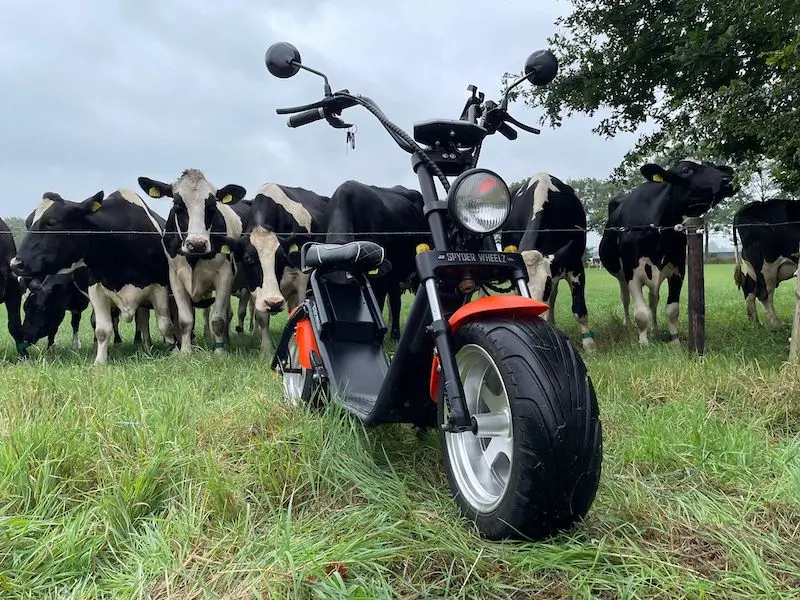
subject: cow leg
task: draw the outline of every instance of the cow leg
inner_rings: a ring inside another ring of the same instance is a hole
[[[139,337],[143,347],[148,350],[152,345],[152,341],[150,333],[150,324],[149,309],[142,306],[139,306],[136,311],[135,316],[135,324],[136,332]]]
[[[780,319],[777,315],[774,308],[774,298],[775,288],[770,289],[768,286],[767,291],[767,296],[763,303],[765,310],[767,323],[771,329],[776,330],[780,328],[782,324]]]
[[[745,302],[748,319],[756,324],[760,324],[756,304],[756,297],[754,293],[749,293],[746,297]]]
[[[170,301],[168,288],[163,286],[156,286],[152,293],[150,298],[156,317],[157,327],[167,344],[174,347],[176,342],[174,332],[173,305]]]
[[[191,353],[192,335],[194,324],[194,311],[188,293],[178,279],[173,273],[173,269],[170,269],[170,282],[174,300],[177,307],[178,317],[178,323],[180,339],[180,353],[187,354]]]
[[[551,278],[551,288],[549,297],[547,301],[549,308],[546,314],[546,321],[555,327],[555,305],[557,300],[558,290],[558,285],[562,278]]]
[[[401,302],[401,292],[399,282],[393,282],[388,293],[388,298],[391,321],[391,338],[396,341],[400,339],[400,324]]]
[[[639,333],[639,343],[642,345],[648,345],[648,329],[651,319],[651,315],[649,307],[645,302],[643,294],[644,283],[641,276],[640,269],[637,268],[633,273],[633,277],[628,283],[628,288],[634,304],[634,317]]]
[[[245,322],[247,314],[248,305],[250,300],[250,292],[245,290],[239,298],[238,307],[238,322],[235,331],[240,334],[244,333],[245,329]]]
[[[255,314],[255,296],[249,293],[248,298],[248,309],[250,312],[249,330],[251,334],[255,332],[256,323]]]
[[[630,291],[624,275],[625,274],[619,273],[618,280],[620,288],[620,296],[623,309],[623,323],[625,327],[629,327],[631,322],[630,313]]]
[[[95,316],[95,336],[97,343],[96,357],[94,363],[97,365],[106,363],[108,356],[108,342],[113,330],[113,325],[111,311],[112,306],[110,298],[100,289],[98,284],[92,284],[88,289],[90,300]]]
[[[204,341],[207,345],[213,343],[213,335],[211,327],[210,307],[203,309],[203,320],[204,324],[203,331]]]
[[[649,306],[651,313],[650,331],[657,332],[657,316],[659,300],[659,288],[654,284],[649,287],[649,292],[648,296]]]
[[[215,354],[224,354],[226,345],[225,338],[225,330],[229,326],[228,313],[230,309],[230,299],[233,276],[232,268],[230,264],[225,264],[220,268],[215,287],[215,296],[214,311],[211,321],[211,328],[215,337],[214,350]]]
[[[228,298],[227,305],[227,315],[223,331],[223,335],[224,341],[226,345],[230,343],[230,325],[233,320],[232,296]]]
[[[665,311],[668,324],[669,336],[668,346],[675,348],[680,348],[680,343],[678,336],[678,329],[679,303],[683,280],[682,274],[672,274],[668,279],[668,296]]]
[[[111,310],[112,329],[114,335],[113,342],[115,345],[121,343],[122,339],[119,330],[119,321],[120,311],[112,305]],[[97,324],[93,323],[93,328]],[[134,337],[134,343],[137,341]]]
[[[585,273],[582,269],[576,273],[572,272],[567,274],[568,281],[571,287],[572,299],[572,309],[573,315],[580,327],[583,347],[586,351],[591,353],[596,351],[595,334],[588,326],[588,311],[585,299]],[[555,311],[553,306],[550,311]]]
[[[76,311],[71,313],[71,317],[72,339],[71,348],[74,350],[79,350],[81,346],[80,341],[79,331],[82,313],[80,311]]]
[[[261,331],[261,339],[260,348],[262,355],[266,356],[274,354],[274,347],[270,335],[270,313],[268,312],[259,311],[256,316],[256,321]]]
[[[22,290],[16,278],[12,277],[8,277],[5,284],[5,301],[7,313],[7,324],[8,330],[15,342],[17,350],[20,355],[25,356],[27,344],[23,340],[21,309],[22,301]]]

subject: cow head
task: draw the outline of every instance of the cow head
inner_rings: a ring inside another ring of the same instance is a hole
[[[43,278],[49,274],[68,273],[82,265],[88,248],[84,236],[70,234],[70,232],[95,230],[92,219],[93,215],[102,208],[104,192],[100,191],[82,202],[65,201],[59,194],[49,192],[44,194],[40,203],[29,220],[28,231],[21,243],[17,255],[11,262],[11,270],[24,281],[36,277]]]
[[[24,341],[31,345],[47,335],[55,323],[56,327],[64,317],[64,307],[59,300],[64,297],[67,291],[65,277],[51,276],[41,282],[37,279],[32,279],[28,284],[28,293],[23,304],[24,319],[22,326],[22,336]]]
[[[529,250],[520,252],[524,262],[528,273],[528,286],[530,294],[534,299],[546,302],[549,297],[552,284],[552,266],[553,256],[546,256],[537,250]]]
[[[684,216],[696,217],[701,215],[724,199],[733,196],[738,190],[733,184],[734,171],[731,167],[707,162],[701,162],[692,158],[687,158],[678,162],[667,170],[658,165],[650,163],[643,165],[640,170],[642,174],[648,181],[673,185],[682,190],[681,197],[685,200],[685,204],[681,208]]]
[[[156,198],[169,197],[173,199],[173,205],[167,218],[165,237],[170,254],[197,255],[204,255],[212,252],[211,230],[215,230],[224,235],[224,218],[218,211],[217,202],[232,204],[241,200],[247,194],[244,187],[234,184],[230,184],[218,189],[208,181],[200,170],[187,168],[174,183],[169,184],[143,177],[138,178],[139,186],[151,197]]]
[[[231,249],[238,264],[243,268],[247,287],[254,297],[254,306],[257,313],[277,313],[284,309],[285,302],[280,285],[285,269],[293,267],[299,268],[299,248],[296,244],[283,242],[270,227],[263,225],[256,225],[241,238],[228,240],[227,244]]]

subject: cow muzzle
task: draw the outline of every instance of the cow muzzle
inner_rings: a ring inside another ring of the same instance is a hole
[[[266,297],[257,299],[255,306],[255,309],[262,312],[274,314],[279,313],[283,310],[285,303],[285,299],[279,296],[272,297]]]
[[[209,253],[211,249],[210,241],[204,237],[192,236],[186,237],[186,239],[182,249],[184,254],[189,255],[196,255]]]

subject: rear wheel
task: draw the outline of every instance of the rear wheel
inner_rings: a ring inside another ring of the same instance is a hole
[[[595,393],[583,361],[566,337],[542,319],[526,320],[495,318],[467,323],[454,336],[454,350],[469,412],[481,423],[484,434],[440,432],[444,467],[452,493],[463,514],[474,521],[482,534],[489,539],[516,537],[540,539],[569,528],[587,513],[596,495],[602,463],[602,430]],[[439,402],[439,424],[447,422],[448,410],[440,385]]]

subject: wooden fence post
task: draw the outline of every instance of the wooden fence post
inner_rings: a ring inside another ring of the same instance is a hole
[[[800,353],[800,264],[795,274],[797,279],[796,284],[797,284],[795,292],[796,300],[790,343],[789,354],[789,360],[793,362],[798,360]]]
[[[688,347],[690,351],[700,356],[704,355],[705,337],[705,311],[704,290],[703,221],[700,217],[691,217],[684,220],[685,233],[687,237],[688,306]]]

